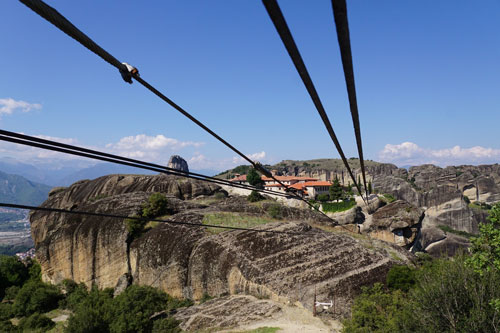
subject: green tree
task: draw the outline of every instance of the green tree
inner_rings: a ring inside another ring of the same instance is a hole
[[[399,332],[403,332],[401,325],[402,320],[399,318],[404,314],[400,312],[404,302],[404,296],[401,291],[397,290],[391,293],[385,291],[382,284],[376,282],[372,288],[366,287],[362,287],[363,293],[355,299],[352,309],[352,315],[351,319],[345,320],[343,332],[350,333],[375,332],[380,333]]]
[[[264,182],[261,177],[260,175],[255,168],[250,168],[247,174],[247,178],[246,176],[247,181],[250,185],[254,186],[260,189],[263,189],[264,187]]]
[[[336,200],[337,202],[341,199],[342,199],[343,194],[343,190],[337,178],[336,177],[329,189],[330,200]]]
[[[68,320],[68,324],[64,332],[73,333],[102,333],[109,332],[109,326],[113,317],[113,313],[112,309],[113,305],[113,290],[111,289],[100,290],[94,285],[86,297],[77,305],[73,313]]]
[[[471,257],[467,260],[467,264],[474,269],[477,273],[482,274],[486,271],[496,270],[500,270],[500,203],[497,203],[491,208],[487,222],[479,224],[479,236],[471,238]]]
[[[110,327],[110,332],[121,332],[125,333],[144,332],[151,332],[153,327],[153,322],[149,319],[154,313],[166,309],[169,297],[166,293],[157,289],[147,286],[142,286],[132,285],[119,295],[113,301],[114,305],[113,307],[114,315]]]
[[[371,194],[372,194],[372,189],[373,191],[372,187],[372,183],[373,182],[369,181],[367,187],[368,185],[368,193]]]
[[[17,294],[13,304],[13,309],[16,315],[21,316],[26,316],[37,312],[41,313],[49,311],[58,307],[58,303],[63,297],[60,291],[56,286],[37,281],[30,280],[24,284]]]
[[[55,326],[55,323],[51,319],[44,315],[39,313],[35,313],[30,316],[21,319],[18,326],[25,332],[46,332]]]
[[[23,263],[19,261],[17,257],[11,256],[0,255],[0,298],[3,298],[6,288],[13,286],[20,286],[27,280],[29,276],[28,269]]]

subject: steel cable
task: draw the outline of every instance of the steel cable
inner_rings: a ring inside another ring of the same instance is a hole
[[[115,58],[93,41],[56,10],[41,0],[18,0],[28,7],[54,25],[88,49],[119,70],[123,74],[124,72],[129,73],[127,68]],[[217,134],[163,94],[138,75],[138,73],[130,73],[130,75],[145,87],[174,108],[236,153],[253,166],[257,170],[266,176],[272,179],[288,190],[291,195],[304,202],[312,208],[327,216],[313,205],[296,193],[290,187],[279,180],[270,172],[259,163],[252,160]],[[328,217],[332,222],[334,220]]]
[[[263,3],[279,35],[302,80],[333,142],[353,182],[362,197],[362,191],[350,167],[329,119],[327,115],[317,92],[290,31],[279,6],[276,0],[263,0]]]

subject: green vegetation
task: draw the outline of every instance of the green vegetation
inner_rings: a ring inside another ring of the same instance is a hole
[[[478,273],[488,272],[498,270],[500,270],[500,203],[497,203],[492,207],[488,218],[488,222],[479,224],[479,236],[471,238],[472,247],[471,248],[471,256],[467,263]]]
[[[101,194],[103,193],[99,194],[93,197],[88,199],[88,201],[92,202],[102,199],[106,198],[109,196],[106,194]]]
[[[382,194],[382,196],[383,200],[387,202],[387,203],[391,203],[397,200],[395,198],[393,195],[389,194]]]
[[[254,190],[249,194],[251,195],[248,195],[247,200],[250,202],[256,202],[260,201],[265,200],[265,197],[263,196],[258,192]]]
[[[469,196],[463,195],[463,199],[466,204],[470,204],[471,202],[469,198],[467,197]]]
[[[476,236],[476,235],[466,232],[453,229],[451,227],[444,225],[438,225],[438,228],[447,233],[450,233],[458,235],[463,237],[470,238]]]
[[[267,208],[267,212],[271,218],[276,219],[282,219],[283,217],[283,210],[282,212],[283,207],[279,204],[272,204]]]
[[[218,212],[216,213],[210,213],[205,215],[202,221],[203,224],[207,224],[219,226],[250,228],[260,225],[276,221],[278,221],[272,218],[261,217],[236,213],[224,212]],[[222,228],[216,228],[208,227],[207,231],[214,234],[216,234],[226,230]]]
[[[23,332],[29,331],[30,332],[46,332],[55,326],[55,323],[51,319],[44,315],[39,313],[35,313],[30,316],[21,319],[18,325],[18,327],[22,329]]]
[[[94,286],[89,291],[84,284],[78,284],[70,280],[65,280],[59,285],[54,285],[43,283],[40,276],[40,266],[35,262],[28,262],[26,266],[14,257],[0,256],[0,280],[5,291],[2,295],[3,299],[0,305],[0,332],[7,332],[86,332],[180,332],[177,321],[167,314],[176,308],[193,305],[190,300],[178,300],[159,290],[151,287],[133,285],[129,287],[118,296],[113,297],[113,289],[100,290]],[[51,319],[62,313],[72,313],[65,326],[61,324],[56,325]],[[151,320],[151,316],[155,313],[166,310],[166,318]]]
[[[330,198],[329,194],[320,194],[317,196],[317,200],[321,202],[326,202],[330,200]]]
[[[247,181],[249,184],[258,188],[263,188],[264,182],[261,178],[261,175],[253,168],[251,168],[248,172],[246,177]]]
[[[336,177],[331,186],[330,185],[329,192],[330,200],[334,201],[332,200],[338,201],[342,199],[343,195],[343,189],[339,182],[337,178]]]
[[[483,210],[487,210],[487,211],[491,209],[492,207],[492,206],[486,203],[482,202],[478,202],[478,201],[472,203],[471,204],[469,200],[468,206],[473,209]],[[465,201],[466,203],[468,202],[466,201]]]
[[[393,267],[387,275],[386,286],[376,284],[370,288],[364,288],[362,294],[355,299],[352,311],[352,317],[344,322],[344,332],[496,332],[500,326],[500,203],[491,208],[489,222],[480,225],[480,235],[472,238],[471,254],[460,254],[450,259],[446,258],[431,260],[421,255],[420,266],[414,269],[402,266]]]
[[[18,204],[31,205],[38,205],[47,199],[51,187],[46,185],[33,182],[28,180],[23,177],[17,175],[7,174],[0,171],[0,201]]]
[[[143,204],[137,214],[134,215],[135,218],[128,218],[124,220],[129,235],[127,240],[130,242],[139,237],[147,230],[147,226],[149,225],[150,228],[155,226],[155,224],[148,224],[148,220],[164,215],[170,212],[168,208],[168,200],[163,194],[159,193],[152,193],[148,199],[148,201]]]
[[[355,200],[348,200],[350,201],[345,201],[329,203],[322,203],[322,208],[324,212],[331,212],[335,213],[336,212],[340,212],[348,210],[356,206],[356,204]]]

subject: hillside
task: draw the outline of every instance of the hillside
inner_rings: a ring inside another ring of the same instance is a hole
[[[23,177],[18,175],[8,174],[0,171],[0,202],[30,205],[39,205],[46,199],[51,188],[50,186],[30,181]]]
[[[224,230],[172,224],[154,223],[142,234],[131,241],[124,221],[120,219],[38,212],[32,213],[30,220],[37,257],[42,267],[42,278],[55,284],[67,278],[102,288],[123,286],[129,283],[158,287],[173,296],[201,300],[205,295],[214,296],[244,294],[270,299],[281,304],[299,304],[310,311],[315,291],[323,299],[329,299],[334,293],[341,312],[329,315],[346,316],[353,297],[359,292],[362,285],[384,280],[387,271],[395,264],[407,263],[414,257],[401,247],[368,238],[330,230],[331,221],[315,211],[284,206],[273,200],[250,203],[245,197],[229,195],[216,185],[169,176],[111,175],[88,181],[80,181],[68,188],[53,192],[43,206],[123,215],[134,214],[155,191],[166,196],[168,214],[161,218],[184,222],[241,227],[286,232],[282,234],[260,233],[242,230]]]
[[[386,194],[395,199],[403,200],[414,206],[424,210],[424,217],[419,229],[417,242],[421,248],[438,256],[442,252],[454,253],[455,249],[468,243],[467,239],[462,238],[458,239],[456,235],[477,234],[479,224],[485,221],[488,214],[487,208],[500,200],[500,164],[472,166],[470,165],[452,166],[444,168],[432,165],[424,165],[407,168],[399,168],[392,164],[388,164],[371,161],[365,161],[367,181],[372,184],[374,193]],[[286,160],[272,166],[266,166],[270,170],[274,170],[279,175],[302,176],[313,177],[322,180],[331,180],[338,178],[341,184],[347,185],[352,182],[340,159],[317,159],[305,161],[296,161]],[[232,178],[234,174],[247,170],[249,166],[242,166],[227,171],[217,176],[223,178]],[[361,172],[358,159],[349,159],[355,178],[360,180]]]

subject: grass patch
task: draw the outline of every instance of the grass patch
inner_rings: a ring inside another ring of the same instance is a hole
[[[149,221],[145,226],[144,229],[146,231],[150,230],[162,224],[162,222],[153,221]],[[160,219],[165,219],[168,217],[160,217],[162,218],[157,218]]]
[[[483,210],[487,210],[487,211],[491,209],[492,207],[492,206],[486,203],[482,202],[476,202],[478,201],[472,203],[468,203],[468,206],[473,209]],[[465,199],[465,196],[464,197]]]
[[[210,213],[205,215],[202,221],[203,224],[207,224],[219,226],[235,227],[250,228],[272,222],[278,221],[278,220],[266,217],[254,216],[236,213],[224,212],[219,212],[215,213]],[[208,227],[207,230],[209,233],[216,234],[226,230],[221,228]]]
[[[447,233],[451,233],[454,234],[467,238],[475,237],[478,235],[473,234],[463,231],[456,230],[451,228],[451,227],[444,225],[438,225],[438,228]]]
[[[95,202],[95,201],[109,197],[109,195],[105,194],[99,194],[93,197],[88,199],[89,202]]]
[[[356,204],[355,200],[348,200],[350,201],[345,201],[329,203],[323,203],[322,206],[322,210],[325,212],[332,212],[332,213],[345,211],[350,209],[357,205]]]
[[[395,201],[396,200],[394,196],[390,194],[382,194],[383,199],[388,203],[391,203]]]

